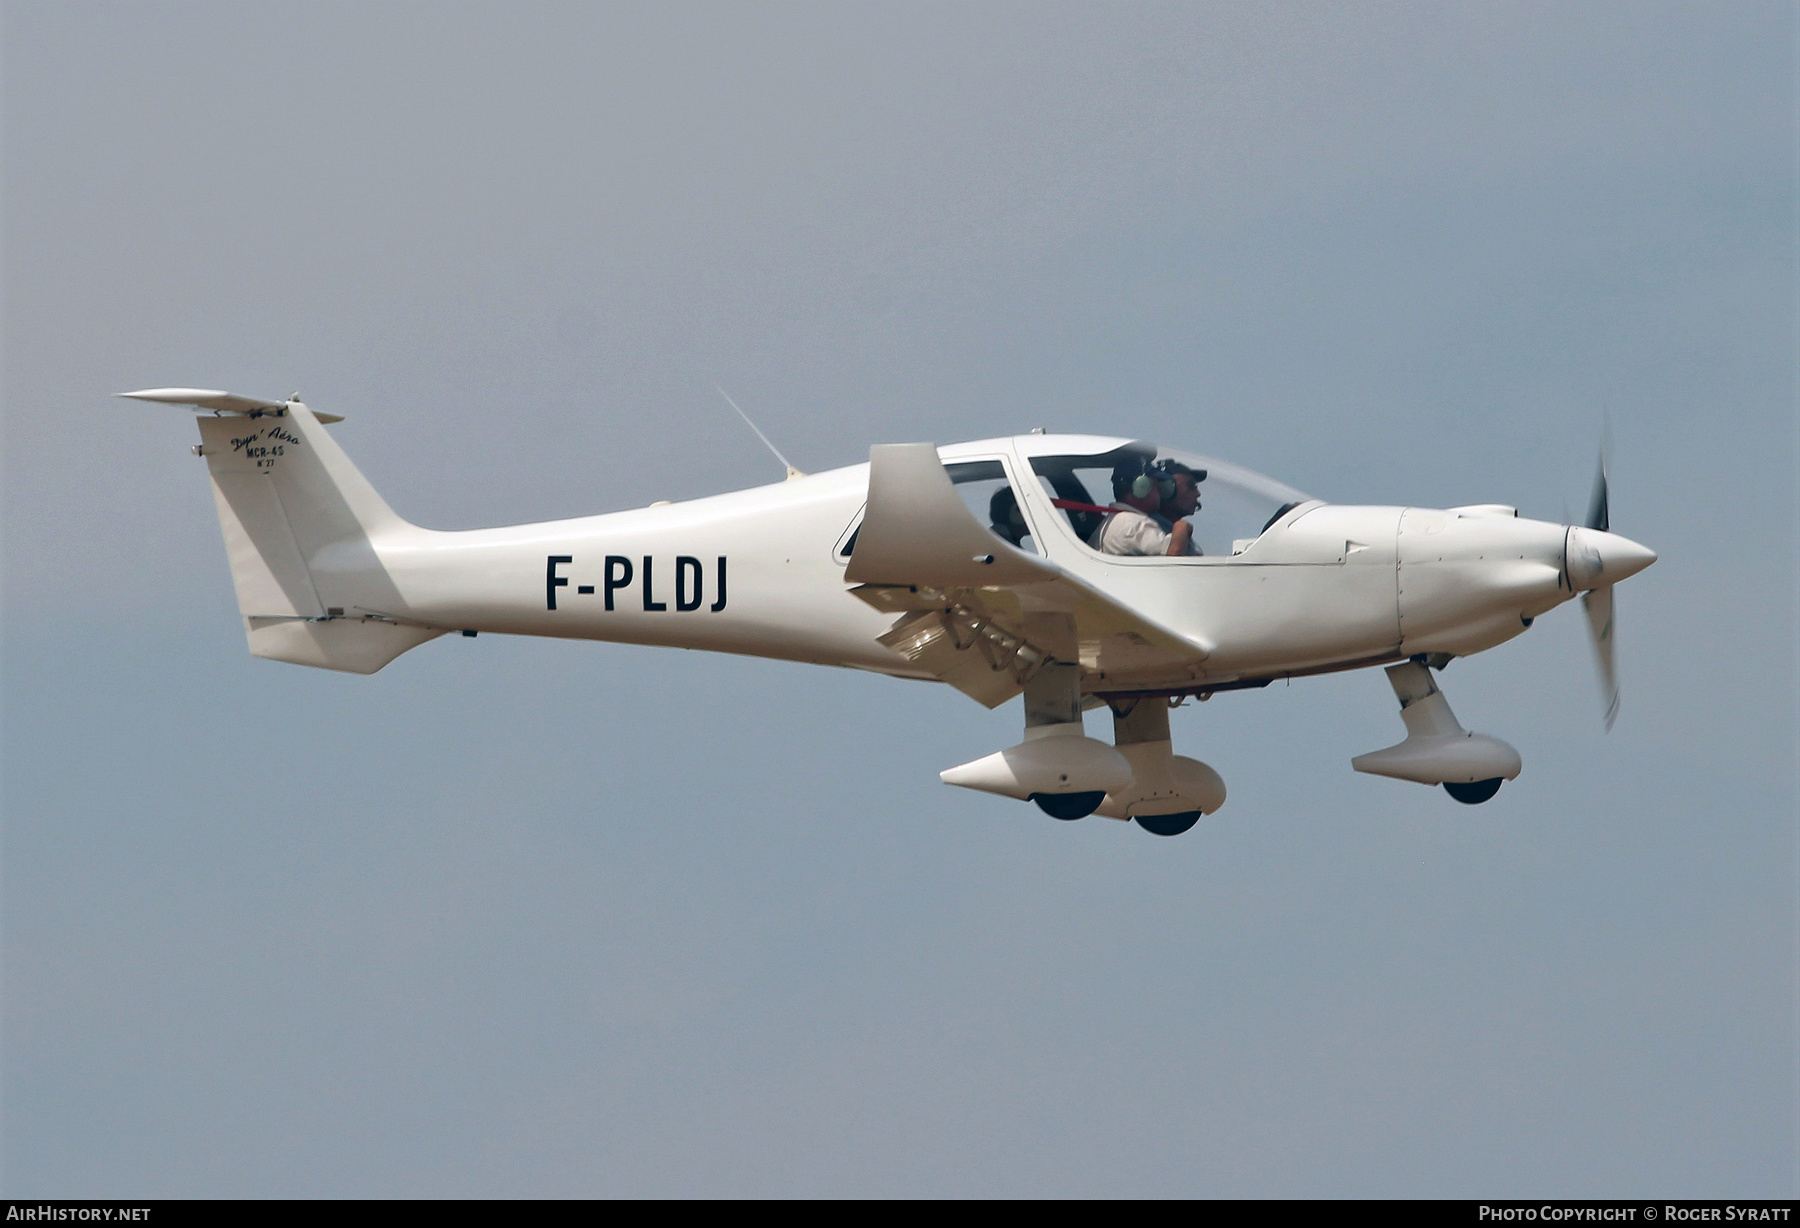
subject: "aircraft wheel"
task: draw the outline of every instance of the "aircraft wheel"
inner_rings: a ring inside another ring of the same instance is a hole
[[[1444,789],[1456,800],[1462,803],[1471,805],[1483,803],[1494,797],[1503,782],[1502,778],[1497,777],[1471,783],[1443,782]]]
[[[1193,828],[1201,817],[1201,812],[1197,810],[1172,814],[1134,816],[1137,823],[1146,830],[1160,836],[1174,836],[1182,834]]]
[[[1105,792],[1096,791],[1059,794],[1035,793],[1029,797],[1044,812],[1054,818],[1066,821],[1078,820],[1092,814],[1104,802]]]

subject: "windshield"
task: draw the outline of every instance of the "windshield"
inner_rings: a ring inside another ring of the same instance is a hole
[[[1139,441],[1101,454],[1033,456],[1030,463],[1046,494],[1054,501],[1074,536],[1090,545],[1107,507],[1116,501],[1111,478],[1116,466],[1137,456],[1172,461],[1206,475],[1199,485],[1200,507],[1192,517],[1195,547],[1206,556],[1229,556],[1242,551],[1282,513],[1309,498],[1296,489],[1239,466],[1183,450],[1163,449]]]

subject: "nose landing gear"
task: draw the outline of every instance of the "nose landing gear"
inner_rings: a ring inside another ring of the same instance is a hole
[[[1504,781],[1517,778],[1522,766],[1517,750],[1497,738],[1468,731],[1460,725],[1422,657],[1387,668],[1386,672],[1401,706],[1401,717],[1409,736],[1399,744],[1354,758],[1351,765],[1358,771],[1409,780],[1428,785],[1441,784],[1456,801],[1474,806],[1492,799]]]
[[[1443,787],[1450,796],[1461,803],[1472,805],[1483,803],[1495,796],[1503,782],[1503,778],[1495,777],[1489,779],[1466,783],[1447,781],[1443,782]]]

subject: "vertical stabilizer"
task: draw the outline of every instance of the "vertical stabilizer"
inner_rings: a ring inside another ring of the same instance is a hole
[[[444,632],[409,620],[407,605],[382,562],[381,547],[422,532],[397,517],[330,436],[318,416],[300,402],[272,403],[202,390],[165,389],[125,396],[212,408],[218,416],[200,417],[201,453],[207,461],[237,597],[252,655],[330,669],[370,674],[410,648]]]

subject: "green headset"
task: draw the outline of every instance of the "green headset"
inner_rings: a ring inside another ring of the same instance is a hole
[[[1172,474],[1158,462],[1145,457],[1133,457],[1118,464],[1113,471],[1112,480],[1115,497],[1144,498],[1154,493],[1165,502],[1174,496],[1177,485]]]

